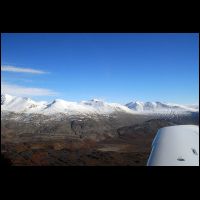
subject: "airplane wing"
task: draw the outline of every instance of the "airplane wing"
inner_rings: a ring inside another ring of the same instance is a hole
[[[180,125],[176,126],[171,126],[159,129],[152,143],[152,148],[147,164],[147,166],[199,166],[199,126],[193,125]]]

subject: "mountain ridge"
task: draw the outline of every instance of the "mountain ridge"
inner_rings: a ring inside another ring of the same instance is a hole
[[[157,102],[159,101],[153,102],[142,102],[138,101],[134,102],[130,102],[124,105],[117,103],[108,103],[102,100],[94,99],[86,101],[74,102],[70,101],[66,101],[62,99],[56,99],[49,103],[45,101],[35,101],[29,98],[25,97],[18,97],[7,94],[1,94],[1,111],[7,111],[23,113],[34,113],[47,114],[64,113],[69,115],[78,114],[108,114],[114,112],[125,112],[134,114],[135,113],[160,113],[165,112],[169,113],[174,112],[199,112],[199,105],[186,105],[167,103]]]

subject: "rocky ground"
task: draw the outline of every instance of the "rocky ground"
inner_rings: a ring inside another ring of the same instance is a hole
[[[162,127],[180,124],[198,124],[199,119],[197,114],[186,115],[177,117],[165,116],[161,116],[125,115],[121,113],[116,113],[109,116],[88,117],[74,116],[69,117],[63,116],[58,119],[54,117],[48,117],[33,115],[28,117],[25,115],[17,115],[13,113],[4,114],[1,120],[1,153],[5,162],[10,165],[23,166],[79,166],[102,166],[119,165],[142,166],[146,164],[151,148],[152,141],[158,129]]]

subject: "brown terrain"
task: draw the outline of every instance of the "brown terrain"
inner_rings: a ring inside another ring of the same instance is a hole
[[[1,120],[1,153],[4,160],[8,165],[21,166],[142,166],[146,165],[151,149],[151,143],[156,134],[158,129],[167,126],[179,124],[198,124],[198,118],[182,117],[177,119],[171,118],[133,116],[130,116],[126,118],[123,116],[106,119],[96,120],[91,119],[83,120],[82,122],[76,119],[54,121],[50,121],[44,123],[40,122],[40,125],[34,124],[36,120],[33,122],[27,122],[11,120],[10,116]],[[122,119],[119,124],[120,117]]]

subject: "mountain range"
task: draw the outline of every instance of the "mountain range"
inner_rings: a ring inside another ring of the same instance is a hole
[[[48,115],[59,113],[63,113],[69,115],[84,114],[82,115],[99,114],[107,114],[115,112],[135,113],[139,114],[140,113],[144,114],[153,113],[174,113],[195,112],[199,112],[199,105],[184,105],[168,103],[156,102],[140,102],[138,101],[134,102],[130,102],[124,105],[116,103],[108,103],[97,99],[93,99],[88,101],[75,102],[67,101],[60,99],[56,99],[50,103],[45,101],[35,101],[29,98],[25,97],[18,97],[7,94],[1,94],[1,111],[7,111],[19,113],[34,113]]]

